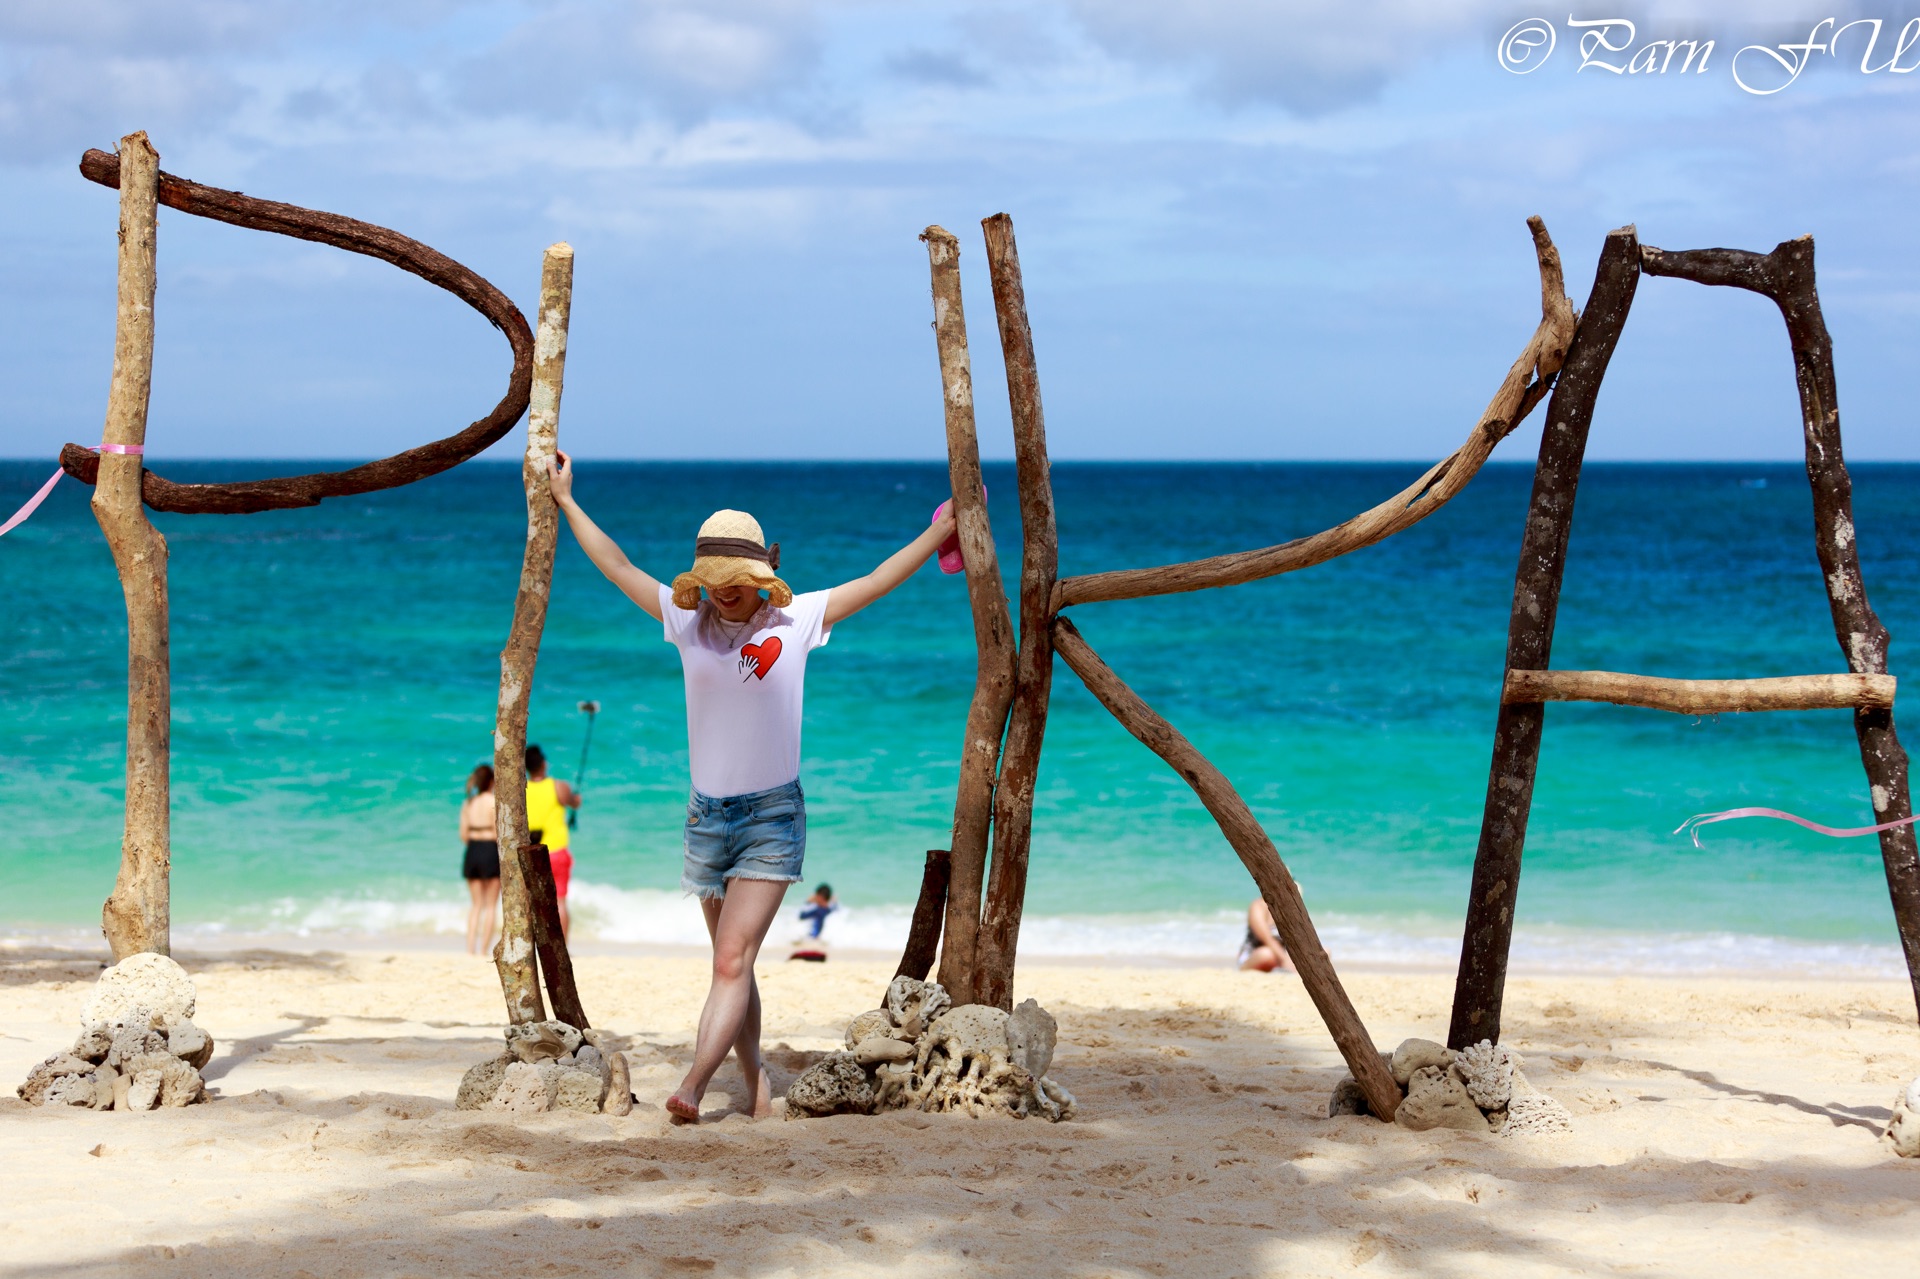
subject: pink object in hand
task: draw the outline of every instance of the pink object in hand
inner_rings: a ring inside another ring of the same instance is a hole
[[[957,531],[945,540],[938,549],[938,561],[941,571],[946,574],[953,574],[963,572],[965,567],[960,547],[959,537]],[[933,514],[931,522],[937,522],[948,509],[952,502],[948,501],[940,504]],[[984,501],[987,491],[983,485],[982,497]]]

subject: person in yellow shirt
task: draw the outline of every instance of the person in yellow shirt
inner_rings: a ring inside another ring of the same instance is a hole
[[[567,897],[573,864],[567,810],[580,808],[582,797],[565,782],[549,777],[546,758],[538,745],[528,744],[525,754],[527,776],[526,797],[526,819],[533,842],[546,844],[549,853],[563,934],[571,933]]]

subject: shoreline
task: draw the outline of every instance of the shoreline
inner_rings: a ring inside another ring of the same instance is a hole
[[[251,954],[321,957],[331,956],[408,955],[464,958],[464,937],[448,933],[213,933],[176,930],[174,957],[215,962]],[[1836,968],[1722,967],[1625,969],[1600,965],[1581,967],[1529,964],[1516,959],[1508,969],[1513,980],[1642,980],[1658,982],[1733,981],[1766,983],[1907,984],[1904,972],[1883,973]],[[1232,955],[1220,960],[1181,954],[1020,954],[1020,969],[1099,969],[1141,972],[1162,970],[1240,972]],[[110,962],[110,952],[103,938],[78,930],[0,931],[0,960],[35,952],[56,952],[64,959]],[[575,959],[635,959],[706,960],[711,953],[705,945],[608,941],[588,938],[572,941],[569,951]],[[788,945],[770,940],[760,955],[760,965],[791,963],[794,967],[894,965],[898,951],[830,945],[823,965],[787,959]],[[1332,955],[1338,973],[1371,976],[1452,977],[1455,964],[1344,959],[1336,952]],[[491,961],[473,956],[476,967]]]

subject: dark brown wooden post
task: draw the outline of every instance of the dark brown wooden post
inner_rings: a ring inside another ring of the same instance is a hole
[[[922,883],[910,926],[909,936],[895,975],[924,980],[932,969],[940,943],[941,929],[948,892],[951,865],[949,850],[927,850]]]
[[[1027,880],[1034,794],[1048,711],[1053,664],[1051,603],[1058,567],[1056,522],[1037,368],[1012,220],[1003,212],[983,221],[1010,401],[1023,538],[1019,631],[1014,697],[994,798],[993,851],[984,915],[977,944],[974,1001],[1011,1010],[1016,954]]]
[[[534,844],[525,850],[526,874],[532,941],[554,1017],[577,1029],[587,1029],[589,1025],[577,990],[565,933],[559,913],[556,882],[553,874],[549,851],[544,844]]]
[[[1851,482],[1843,454],[1832,345],[1817,296],[1814,240],[1809,236],[1780,244],[1768,255],[1731,250],[1668,252],[1650,247],[1641,250],[1646,273],[1749,289],[1771,298],[1782,312],[1793,352],[1805,443],[1806,468],[1812,491],[1815,542],[1837,641],[1853,674],[1885,674],[1890,635],[1869,603],[1860,567],[1851,504]],[[1853,716],[1876,824],[1912,816],[1907,756],[1897,736],[1891,707],[1861,705]],[[1913,825],[1881,832],[1879,838],[1890,896],[1916,1002],[1920,1011],[1920,854]]]
[[[1639,248],[1632,226],[1611,232],[1602,248],[1594,284],[1550,399],[1522,544],[1510,622],[1506,669],[1545,670],[1548,664],[1577,486],[1597,395],[1632,302],[1639,274]],[[1474,865],[1448,1043],[1458,1050],[1486,1038],[1497,1041],[1519,874],[1543,727],[1542,702],[1500,704],[1481,832]]]

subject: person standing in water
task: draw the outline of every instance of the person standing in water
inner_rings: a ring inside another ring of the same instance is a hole
[[[596,567],[645,613],[663,624],[664,638],[678,648],[685,683],[692,788],[685,822],[682,887],[699,898],[713,947],[710,989],[700,1018],[692,1067],[664,1105],[676,1122],[695,1122],[712,1077],[731,1050],[742,1069],[754,1118],[771,1115],[770,1091],[760,1052],[761,1002],[752,967],[789,885],[801,879],[807,815],[799,775],[804,679],[809,653],[828,641],[832,627],[896,588],[928,560],[955,527],[949,512],[867,575],[833,588],[796,596],[778,575],[779,545],[768,545],[760,525],[745,511],[718,510],[699,528],[691,569],[666,585],[635,566],[574,500],[572,459],[562,451],[549,466],[551,492],[579,543]]]
[[[567,810],[580,808],[582,798],[566,782],[549,777],[546,758],[538,745],[531,744],[526,747],[525,763],[528,780],[526,790],[526,818],[532,842],[547,845],[552,870],[563,937],[570,933],[570,917],[567,899],[573,865]]]
[[[463,875],[469,887],[471,900],[466,933],[466,945],[468,954],[487,954],[491,950],[500,891],[500,867],[496,825],[496,806],[493,792],[494,771],[490,765],[482,764],[474,769],[467,784],[467,795],[459,813],[460,838],[464,844]]]

